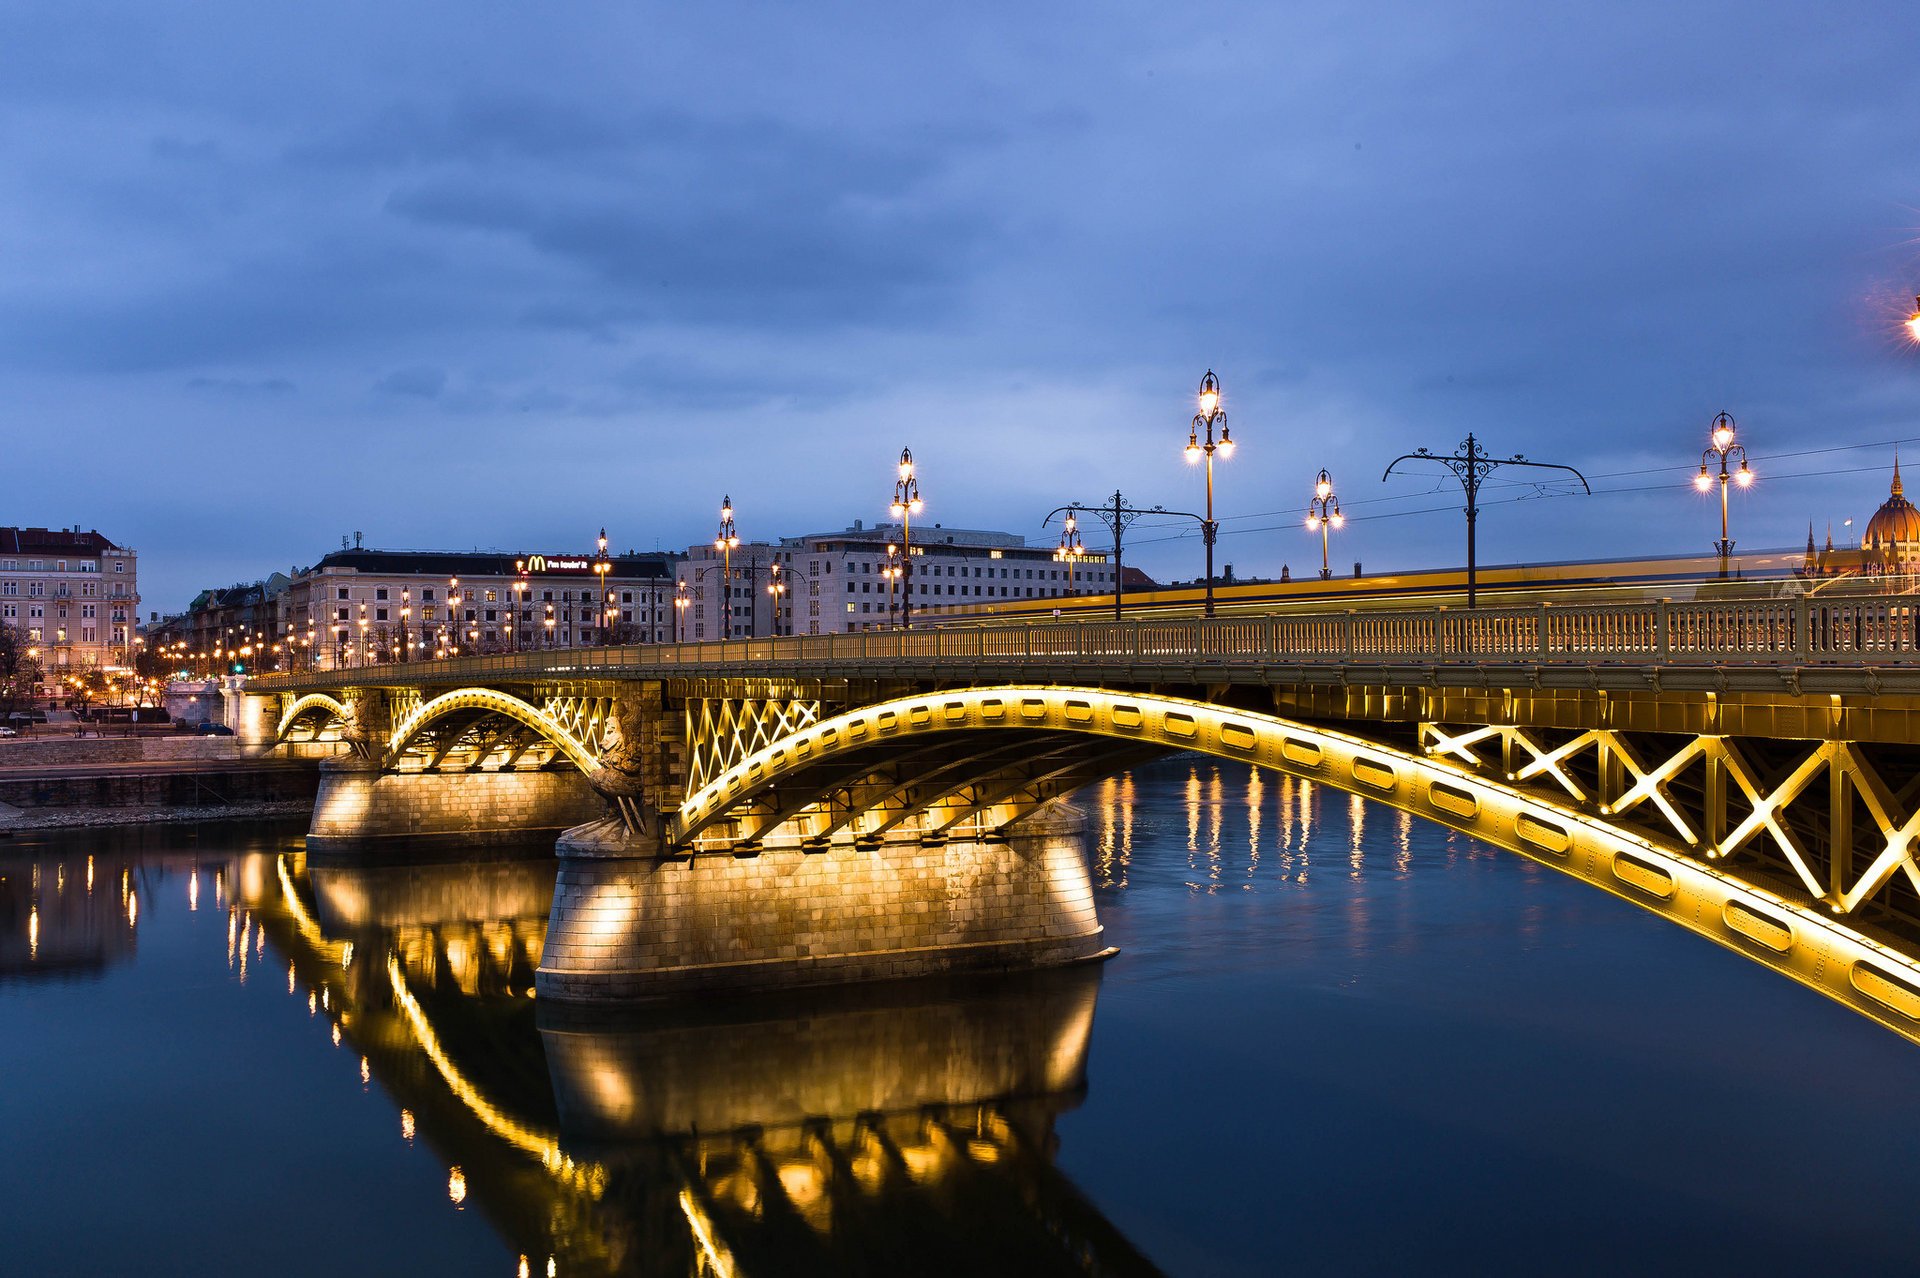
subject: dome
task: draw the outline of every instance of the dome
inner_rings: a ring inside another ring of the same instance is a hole
[[[1898,462],[1896,457],[1890,495],[1868,522],[1862,541],[1863,546],[1869,550],[1892,550],[1897,543],[1903,560],[1920,554],[1920,509],[1904,497]]]

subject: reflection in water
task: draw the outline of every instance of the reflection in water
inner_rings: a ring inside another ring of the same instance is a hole
[[[118,892],[95,890],[95,857],[76,853],[72,857],[0,866],[0,980],[82,976],[104,971],[109,965],[131,957],[135,950],[140,903],[132,859],[109,861],[120,885]]]
[[[288,988],[359,1058],[362,1084],[377,1081],[401,1106],[401,1138],[426,1140],[445,1160],[449,1204],[483,1211],[521,1254],[521,1272],[674,1274],[1157,1272],[1052,1165],[1055,1117],[1080,1102],[1100,972],[1097,966],[961,982],[910,982],[666,1006],[614,1019],[534,1006],[530,997],[554,881],[552,861],[406,867],[305,867],[299,855],[252,858],[234,876],[248,887],[232,900],[230,960],[245,962],[250,928],[290,956]],[[1108,848],[1123,871],[1130,852],[1124,840]]]

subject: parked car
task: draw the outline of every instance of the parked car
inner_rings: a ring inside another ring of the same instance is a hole
[[[20,734],[15,728],[8,726],[0,725],[0,738],[9,738],[16,737]]]
[[[204,721],[198,725],[198,734],[205,736],[234,736],[234,731],[226,725],[209,721]]]

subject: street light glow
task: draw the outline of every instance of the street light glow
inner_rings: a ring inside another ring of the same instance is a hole
[[[1695,479],[1694,485],[1698,491],[1705,493],[1710,489],[1712,481],[1704,466]]]
[[[1920,295],[1915,298],[1915,309],[1905,321],[1904,326],[1911,340],[1920,345]]]

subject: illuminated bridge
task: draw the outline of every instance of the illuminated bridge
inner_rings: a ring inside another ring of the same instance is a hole
[[[1518,853],[1658,913],[1920,1040],[1920,670],[1915,597],[1883,596],[1720,602],[1310,613],[1251,618],[993,627],[562,651],[264,677],[249,685],[260,739],[339,742],[316,809],[309,849],[361,853],[394,839],[560,832],[563,860],[540,978],[543,997],[600,1001],[717,984],[807,983],[931,970],[1064,963],[1102,953],[1072,809],[1059,802],[1079,787],[1155,755],[1190,750],[1257,765],[1376,800]]]

